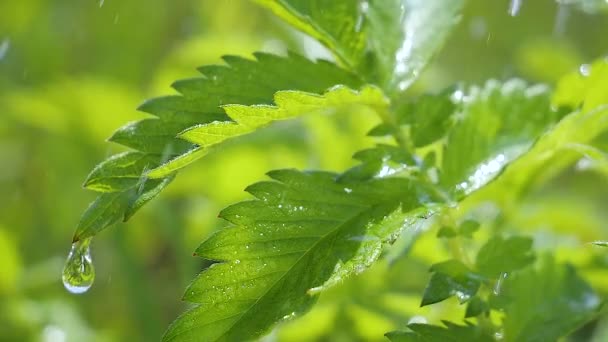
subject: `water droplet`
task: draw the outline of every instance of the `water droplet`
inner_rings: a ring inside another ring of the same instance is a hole
[[[104,4],[105,0],[99,0],[99,7],[101,8]]]
[[[425,317],[420,315],[417,315],[410,318],[407,324],[427,324],[428,322],[428,321]]]
[[[579,73],[583,76],[585,77],[590,76],[591,72],[591,66],[588,64],[582,64],[579,68]]]
[[[455,294],[458,299],[460,303],[464,303],[468,301],[470,299],[470,295],[466,293],[459,291],[458,290]]]
[[[233,262],[236,264],[240,264],[240,260],[238,259],[237,259]]]
[[[64,267],[62,275],[62,280],[65,288],[70,292],[76,294],[80,294],[86,292],[92,285],[94,280],[95,274],[90,251],[91,238],[86,239],[73,243]]]
[[[511,0],[510,3],[509,7],[509,11],[508,11],[511,16],[515,16],[519,13],[522,3],[523,0]]]

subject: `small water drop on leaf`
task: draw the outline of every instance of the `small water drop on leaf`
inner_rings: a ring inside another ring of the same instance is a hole
[[[76,294],[80,294],[86,292],[92,285],[94,280],[95,274],[90,251],[90,246],[91,238],[73,243],[64,267],[62,275],[62,280],[65,288],[70,292]]]
[[[591,66],[588,64],[582,64],[581,66],[580,64],[579,70],[580,74],[585,77],[589,76],[591,73]]]

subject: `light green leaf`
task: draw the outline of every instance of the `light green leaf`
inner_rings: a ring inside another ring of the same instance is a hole
[[[345,0],[341,1],[327,0],[254,0],[259,4],[269,9],[276,15],[292,26],[316,39],[334,53],[338,60],[349,67],[355,67],[360,64],[366,47],[366,38],[364,30],[366,3],[358,0]]]
[[[578,70],[563,77],[559,82],[553,97],[552,101],[555,106],[568,106],[576,110],[580,105],[583,111],[589,111],[601,105],[608,104],[608,59],[599,60],[591,64],[581,66]]]
[[[551,110],[549,99],[549,89],[541,85],[530,86],[520,80],[514,79],[506,82],[489,81],[482,87],[473,87],[465,93],[459,90],[454,93],[454,99],[460,102],[461,109],[455,125],[449,133],[443,156],[441,183],[456,194],[456,197],[469,194],[488,183],[501,173],[503,168],[529,150],[538,137],[547,130],[560,118],[561,113]]]
[[[377,61],[374,70],[378,75],[379,82],[390,94],[405,90],[416,80],[423,69],[442,46],[447,37],[455,25],[459,22],[464,0],[370,0],[367,18],[368,33],[371,48]]]
[[[338,175],[320,172],[301,173],[290,169],[268,173],[274,181],[256,183],[246,190],[258,199],[240,203],[223,210],[220,216],[234,225],[214,234],[197,249],[196,254],[208,259],[221,261],[200,274],[187,290],[184,299],[199,304],[179,318],[169,329],[164,337],[164,341],[222,341],[247,340],[261,336],[277,321],[300,314],[308,309],[316,299],[310,293],[315,287],[332,285],[339,280],[332,276],[338,273],[342,279],[363,270],[379,256],[383,243],[390,242],[394,235],[410,223],[411,212],[421,207],[420,198],[424,198],[425,189],[411,180],[400,178],[376,179],[366,182],[343,183],[335,181]]]
[[[207,124],[192,127],[180,133],[179,137],[200,146],[185,155],[172,160],[149,173],[148,177],[155,178],[164,177],[170,172],[205,155],[208,148],[227,139],[250,133],[261,127],[268,125],[271,121],[288,119],[305,114],[319,112],[328,113],[353,106],[366,106],[376,110],[385,111],[388,107],[388,101],[380,90],[373,86],[365,86],[358,92],[342,86],[338,86],[331,89],[322,95],[296,91],[278,91],[274,97],[275,106],[265,105],[244,106],[235,104],[223,106],[226,113],[233,121],[214,122]]]

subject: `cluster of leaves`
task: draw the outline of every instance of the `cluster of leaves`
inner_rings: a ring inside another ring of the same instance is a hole
[[[318,171],[277,170],[267,173],[271,179],[246,188],[256,198],[226,208],[219,216],[232,224],[210,236],[196,251],[197,256],[217,262],[200,274],[187,289],[184,300],[197,304],[173,323],[164,337],[164,341],[239,341],[261,337],[277,322],[302,314],[312,306],[318,293],[367,268],[381,256],[383,249],[405,229],[433,215],[445,216],[456,205],[501,175],[516,194],[525,190],[530,178],[541,171],[548,157],[570,148],[606,165],[605,153],[588,143],[608,129],[607,62],[600,61],[590,67],[589,75],[567,75],[554,93],[545,85],[531,85],[519,79],[489,81],[480,86],[460,86],[404,102],[404,93],[442,44],[461,15],[463,0],[323,1],[263,0],[257,1],[295,28],[318,40],[334,54],[336,62],[311,61],[292,53],[283,57],[256,52],[254,60],[232,56],[223,57],[227,65],[201,67],[202,77],[178,81],[172,86],[181,94],[148,100],[139,109],[156,117],[122,126],[109,140],[134,149],[101,162],[88,177],[84,186],[101,194],[82,216],[73,241],[90,238],[120,219],[126,220],[172,182],[178,170],[200,158],[223,141],[252,132],[275,121],[315,113],[328,113],[364,107],[378,114],[383,123],[369,131],[371,136],[387,136],[393,141],[354,154],[360,164],[340,174]],[[388,338],[398,341],[483,340],[492,340],[498,331],[509,340],[541,341],[557,339],[595,316],[600,300],[572,268],[543,257],[537,265],[530,238],[493,236],[480,249],[473,264],[455,252],[455,258],[432,266],[432,276],[421,302],[426,306],[454,296],[467,305],[467,318],[479,317],[479,324],[445,322],[445,327],[422,324],[408,324],[409,331],[389,333]],[[469,238],[480,228],[478,222],[469,220],[457,226],[445,225],[438,235],[453,242]],[[502,328],[483,321],[493,310],[506,314]],[[521,295],[542,282],[542,294]]]

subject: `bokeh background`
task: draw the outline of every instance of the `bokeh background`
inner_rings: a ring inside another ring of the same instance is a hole
[[[106,230],[95,239],[92,248],[97,275],[95,284],[85,295],[71,295],[61,286],[61,271],[77,221],[95,194],[80,187],[87,174],[98,162],[124,148],[104,141],[113,131],[126,122],[145,117],[134,109],[146,98],[173,93],[169,85],[176,79],[196,76],[196,66],[221,62],[221,54],[249,55],[258,50],[282,54],[289,49],[313,58],[332,58],[319,45],[285,25],[246,0],[0,0],[0,341],[157,341],[171,321],[186,308],[180,299],[187,284],[206,264],[190,254],[205,237],[224,223],[215,217],[222,207],[247,197],[243,190],[248,184],[263,179],[267,170],[289,167],[341,171],[354,164],[351,154],[375,142],[364,135],[377,121],[367,113],[344,113],[329,117],[310,117],[277,125],[227,144],[186,170],[157,198],[129,221]],[[517,16],[508,15],[508,0],[471,0],[459,26],[438,58],[411,91],[411,95],[441,89],[459,81],[479,84],[487,79],[518,76],[534,82],[553,84],[561,75],[608,54],[608,12],[583,5],[566,6],[551,0],[524,0]],[[420,296],[428,278],[428,266],[447,257],[433,234],[422,235],[412,249],[399,241],[389,258],[361,276],[323,295],[311,315],[282,325],[266,339],[293,341],[325,340],[330,341],[382,340],[383,333],[405,325],[410,318],[422,315],[430,321],[450,317],[460,321],[463,309],[452,302],[419,309]],[[537,246],[558,248],[560,258],[577,264],[601,291],[608,292],[608,253],[590,248],[585,242],[608,237],[607,174],[579,164],[553,175],[515,207],[501,216],[503,221],[535,236]],[[608,322],[600,320],[576,339],[608,341]],[[607,148],[606,137],[594,143]]]

